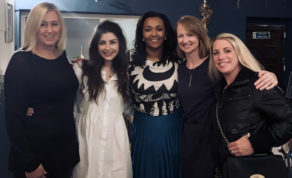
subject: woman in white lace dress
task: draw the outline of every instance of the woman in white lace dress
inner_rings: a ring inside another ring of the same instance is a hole
[[[80,162],[75,168],[73,174],[73,178],[131,178],[132,174],[129,143],[127,129],[123,117],[124,108],[129,98],[127,69],[128,65],[128,59],[126,53],[126,43],[121,29],[116,23],[109,21],[105,21],[98,26],[94,35],[91,41],[89,52],[89,60],[85,60],[81,63],[74,63],[73,68],[79,80],[80,85],[75,104],[75,117],[79,144]]]

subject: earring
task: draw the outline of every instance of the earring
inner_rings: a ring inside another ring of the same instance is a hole
[[[167,40],[167,36],[166,37],[165,35],[164,40]]]
[[[142,40],[144,43],[145,40],[143,36]]]

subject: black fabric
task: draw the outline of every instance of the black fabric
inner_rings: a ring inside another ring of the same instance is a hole
[[[213,85],[210,80],[208,76],[208,59],[206,59],[201,65],[194,69],[188,69],[186,66],[186,62],[180,63],[178,71],[178,79],[179,83],[178,88],[178,96],[179,100],[184,112],[184,125],[182,139],[182,170],[183,178],[200,178],[202,177],[207,178],[212,176],[212,172],[213,166],[214,161],[212,155],[211,136],[210,132],[211,128],[211,124],[210,119],[208,119],[209,108],[214,101],[214,94]]]
[[[36,55],[31,52],[19,51],[14,54],[11,59],[7,68],[4,80],[5,90],[5,101],[7,129],[11,145],[9,163],[10,170],[19,172],[28,171],[32,171],[36,169],[41,162],[46,170],[46,166],[65,169],[71,169],[79,160],[78,146],[75,128],[73,113],[74,100],[78,86],[78,81],[71,66],[68,62],[65,51],[59,58],[52,60],[47,60]],[[34,113],[32,117],[26,117],[26,112],[28,107],[34,108]]]
[[[281,156],[271,155],[253,155],[255,156],[237,157],[228,157],[227,160],[225,170],[226,171],[225,176],[227,178],[248,178],[257,175],[259,175],[256,177],[260,177],[259,174],[260,175],[266,178],[287,178],[288,176],[288,171],[284,161]]]
[[[225,134],[230,142],[234,141],[238,139],[249,132],[251,140],[258,136],[261,137],[262,134],[257,135],[257,133],[262,133],[266,131],[270,132],[270,137],[265,139],[272,141],[265,147],[270,147],[270,145],[278,146],[283,144],[291,138],[292,134],[292,110],[287,99],[284,97],[282,92],[276,87],[270,90],[266,90],[260,91],[255,88],[254,83],[258,78],[257,73],[253,72],[246,68],[242,68],[234,81],[222,92],[226,84],[223,78],[217,89],[216,95],[219,103],[219,117]],[[254,144],[260,144],[259,142]]]
[[[245,134],[250,133],[250,139],[252,146],[254,149],[254,154],[263,153],[269,154],[272,146],[277,146],[285,143],[292,137],[292,110],[287,100],[283,95],[278,87],[276,87],[270,90],[266,90],[260,91],[255,88],[254,83],[258,78],[256,73],[246,68],[243,67],[233,82],[225,88],[226,84],[224,78],[216,88],[216,95],[219,105],[218,113],[221,125],[226,136],[230,143],[240,138]],[[216,166],[221,169],[226,159],[230,154],[227,148],[227,144],[223,139],[216,122],[213,123],[215,129],[216,129],[214,137],[216,147],[214,149],[216,153]]]
[[[48,171],[50,172],[50,174],[46,174],[46,178],[71,178],[72,174],[72,170],[54,170],[56,169],[52,170],[55,172]],[[14,172],[13,177],[14,178],[26,178],[25,173],[23,172]]]
[[[272,138],[272,136],[271,132],[267,131],[260,131],[255,135],[249,138],[250,141],[253,146],[254,152],[257,153],[266,153],[270,152],[270,148],[272,148],[273,147],[275,143],[274,143],[273,139],[266,139],[268,138]]]

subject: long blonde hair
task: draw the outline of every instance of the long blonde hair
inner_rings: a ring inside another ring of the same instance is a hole
[[[42,22],[45,17],[46,14],[50,11],[55,11],[60,21],[61,27],[61,33],[60,38],[57,43],[56,45],[56,49],[60,52],[61,52],[65,49],[66,29],[64,23],[64,21],[60,12],[56,6],[54,4],[46,2],[42,2],[42,3],[37,4],[30,12],[28,16],[27,25],[26,23],[24,34],[24,45],[21,47],[27,51],[34,51],[36,46],[37,36],[38,31]]]
[[[229,42],[235,50],[236,53],[240,64],[245,67],[255,72],[258,72],[262,70],[264,68],[263,67],[255,58],[251,53],[244,43],[236,36],[232,34],[228,33],[222,33],[218,35],[217,35],[213,42],[212,41],[211,50],[211,54],[212,54],[213,50],[213,45],[216,40],[225,40]],[[211,55],[210,59],[209,64],[209,70],[208,72],[211,79],[216,79],[216,80],[220,79],[222,75],[221,74],[217,69],[214,63],[213,59],[213,55]]]

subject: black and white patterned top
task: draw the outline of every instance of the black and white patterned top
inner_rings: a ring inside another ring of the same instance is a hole
[[[134,102],[134,106],[135,110],[155,116],[167,115],[173,112],[174,110],[179,108],[179,103],[177,97],[178,79],[177,72],[178,64],[173,62],[167,62],[164,66],[163,64],[157,65],[159,63],[146,60],[144,67],[130,65],[130,87]]]

